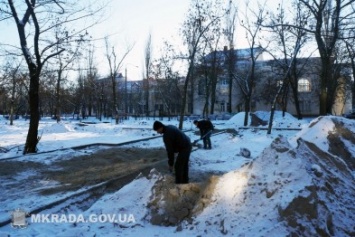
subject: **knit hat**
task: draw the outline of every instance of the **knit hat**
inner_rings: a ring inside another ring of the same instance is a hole
[[[159,121],[155,121],[153,125],[153,130],[157,131],[158,129],[164,126],[163,123],[162,123]]]

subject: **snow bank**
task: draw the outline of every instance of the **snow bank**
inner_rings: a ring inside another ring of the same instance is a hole
[[[222,176],[216,186],[214,194],[210,205],[199,215],[195,217],[192,224],[187,224],[185,228],[204,229],[214,229],[212,236],[238,234],[243,234],[246,236],[275,236],[275,234],[282,236],[287,236],[287,226],[283,223],[279,223],[279,208],[286,205],[294,198],[300,194],[305,187],[311,183],[311,178],[307,173],[305,166],[301,159],[296,159],[289,154],[291,148],[285,138],[279,138],[256,159],[240,169],[226,174]],[[214,228],[209,227],[211,224]]]
[[[43,126],[41,126],[41,130],[39,131],[39,135],[41,132],[48,133],[64,133],[71,132],[75,131],[73,127],[71,125],[62,123],[54,123],[52,124],[47,124]]]
[[[286,112],[283,117],[283,112],[281,111],[275,111],[273,119],[273,128],[301,128],[305,125],[303,124],[308,124],[308,122],[304,120],[299,120],[292,115]],[[231,125],[233,125],[237,127],[241,127],[245,125],[244,124],[245,112],[239,112],[226,122],[226,124]],[[262,127],[267,127],[270,117],[270,112],[268,111],[257,111],[252,113],[253,114],[259,119],[265,122],[265,125],[260,126]],[[248,126],[250,126],[252,121],[252,117],[253,116],[249,115],[248,122]]]
[[[236,114],[233,117],[228,120],[227,120],[225,124],[228,125],[233,125],[237,127],[245,126],[244,125],[245,112],[240,112]],[[250,115],[248,119],[250,125],[251,118]]]
[[[226,235],[261,236],[285,236],[289,235],[302,236],[355,236],[353,221],[355,217],[355,209],[352,203],[355,198],[354,184],[355,180],[353,175],[355,167],[354,163],[355,153],[351,153],[355,142],[355,129],[349,125],[351,121],[336,117],[330,117],[318,118],[299,134],[297,147],[293,148],[284,137],[279,137],[256,159],[240,169],[223,175],[217,184],[210,203],[201,214],[194,216],[192,223],[185,223],[184,229],[194,229],[197,233],[202,230],[215,230],[212,235],[217,236],[222,234]]]

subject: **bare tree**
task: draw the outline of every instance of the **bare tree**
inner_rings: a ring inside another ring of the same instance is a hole
[[[349,38],[345,40],[344,41],[346,48],[347,53],[349,58],[352,71],[352,78],[355,79],[355,30],[351,30],[353,31],[349,31]],[[355,106],[355,83],[353,79],[350,83],[352,94],[352,103],[353,109]]]
[[[87,115],[90,111],[91,105],[93,98],[92,98],[95,93],[96,89],[96,85],[95,83],[97,79],[97,74],[96,76],[97,71],[96,68],[92,68],[89,72],[85,72],[80,69],[79,70],[79,75],[77,79],[78,81],[78,87],[76,97],[76,101],[74,113],[77,117],[78,120],[85,119]]]
[[[179,122],[179,128],[182,129],[185,112],[185,108],[187,99],[188,86],[193,77],[193,74],[196,61],[196,57],[200,49],[203,37],[213,24],[219,21],[223,15],[219,15],[218,13],[212,11],[219,10],[221,4],[218,0],[214,2],[212,0],[204,1],[196,0],[192,0],[190,6],[189,11],[186,19],[183,24],[182,33],[186,47],[188,52],[185,58],[187,58],[187,72],[184,84]]]
[[[61,48],[66,48],[66,53],[57,54],[54,58],[53,62],[56,62],[53,66],[57,74],[56,82],[55,95],[55,101],[54,116],[58,122],[62,121],[61,120],[61,106],[63,97],[62,96],[62,85],[65,81],[69,72],[72,70],[72,66],[77,59],[81,54],[82,45],[88,40],[85,38],[89,36],[87,32],[73,42],[65,36],[68,32],[67,28],[62,29],[62,25],[58,24],[55,28],[55,37],[57,41],[63,40],[62,44],[57,44],[55,47],[58,52]]]
[[[214,115],[214,108],[217,96],[216,94],[217,84],[219,81],[220,77],[223,73],[222,66],[222,55],[217,51],[220,47],[221,40],[223,32],[223,28],[220,21],[216,21],[204,35],[204,41],[207,45],[207,49],[210,51],[208,62],[210,70],[209,76],[210,78],[210,88],[211,96],[210,94],[211,99],[209,105],[210,103],[210,113]]]
[[[205,50],[209,52],[207,56],[203,53],[201,56],[202,64],[203,66],[199,68],[204,70],[202,72],[205,82],[205,103],[204,107],[203,112],[204,117],[208,117],[209,114],[214,114],[215,104],[217,96],[216,91],[218,82],[220,77],[223,73],[222,68],[222,55],[219,53],[218,48],[220,43],[221,35],[220,26],[216,25],[211,28],[215,28],[209,32],[206,32],[206,36],[204,37],[206,46]],[[211,33],[212,35],[208,34]]]
[[[333,70],[335,55],[335,50],[337,42],[343,38],[349,30],[353,29],[354,25],[355,10],[354,1],[352,0],[337,0],[333,1],[329,0],[299,0],[305,9],[311,12],[312,16],[312,20],[309,20],[305,28],[306,31],[314,35],[317,44],[322,66],[320,76],[320,115],[324,115],[331,112],[334,101],[335,92],[337,87],[337,78],[334,77]]]
[[[152,75],[155,80],[156,85],[156,89],[150,92],[155,94],[152,96],[153,102],[155,104],[154,113],[154,117],[156,114],[157,110],[160,116],[167,116],[170,118],[171,115],[175,114],[175,111],[181,108],[182,89],[180,87],[180,77],[178,72],[174,71],[174,67],[177,60],[175,59],[176,53],[172,45],[165,41],[163,46],[161,50],[161,57],[156,60],[152,63]]]
[[[145,104],[146,114],[147,118],[150,114],[149,101],[150,94],[149,96],[149,93],[150,89],[149,80],[151,75],[152,65],[152,37],[150,33],[149,35],[146,43],[145,52],[145,62],[144,60],[145,68],[145,80],[143,77],[144,82],[145,98]]]
[[[309,12],[301,12],[300,4],[296,2],[293,5],[292,12],[288,12],[282,4],[279,4],[275,15],[270,14],[270,23],[266,26],[270,31],[271,35],[270,42],[270,49],[273,45],[272,51],[268,50],[269,54],[274,58],[274,67],[279,69],[281,76],[279,83],[280,89],[278,96],[278,100],[282,108],[284,114],[287,110],[289,87],[292,91],[293,99],[298,117],[300,120],[302,118],[298,96],[298,82],[299,78],[302,74],[302,69],[309,60],[302,60],[303,64],[299,65],[298,57],[300,57],[301,50],[310,39],[310,38],[304,28],[310,16]],[[296,28],[290,27],[285,24],[290,21],[295,23],[293,24],[299,27]],[[311,56],[312,52],[309,52],[307,56]]]
[[[92,113],[100,95],[99,93],[98,76],[98,71],[95,60],[95,50],[94,46],[90,46],[87,52],[87,56],[84,58],[84,62],[86,65],[85,70],[79,70],[84,74],[80,74],[78,79],[81,92],[79,93],[80,99],[79,108],[78,106],[79,112],[79,117],[84,119],[87,116],[91,116],[91,112]]]
[[[16,104],[18,104],[19,99],[22,95],[21,91],[21,87],[19,86],[25,78],[25,76],[21,71],[21,62],[14,65],[9,61],[4,65],[3,76],[4,74],[3,80],[7,85],[5,88],[9,91],[8,95],[10,95],[9,111],[9,115],[10,125],[14,125],[13,124],[15,117]]]
[[[209,115],[210,111],[210,106],[209,108],[210,103],[211,89],[211,79],[210,75],[212,70],[211,69],[212,65],[210,65],[209,57],[207,57],[204,52],[201,56],[200,63],[196,66],[195,70],[195,74],[199,79],[197,83],[198,83],[198,92],[200,95],[204,95],[204,100],[203,113],[203,117],[207,117]],[[203,51],[207,50],[207,43],[204,48]],[[213,51],[212,53],[212,58],[214,58],[213,56],[216,56],[216,51],[213,55]]]
[[[112,111],[113,111],[113,115],[115,119],[117,125],[119,121],[119,114],[117,98],[117,78],[120,69],[124,60],[131,50],[132,50],[133,46],[128,46],[126,50],[123,52],[122,56],[118,57],[114,47],[112,47],[110,52],[110,47],[109,45],[108,38],[105,38],[106,50],[106,57],[108,61],[110,71],[109,75],[112,83],[113,106]],[[125,92],[125,96],[127,96],[127,92]],[[124,99],[127,100],[127,98]]]
[[[224,51],[226,59],[226,63],[225,64],[227,69],[228,77],[228,105],[227,110],[230,114],[232,111],[232,101],[233,83],[234,79],[233,74],[236,68],[236,62],[237,60],[236,55],[234,50],[235,40],[237,14],[238,12],[237,8],[233,1],[229,1],[227,9],[226,20],[226,26],[224,30],[224,32],[229,48],[225,48]]]
[[[82,31],[69,31],[62,38],[58,39],[49,36],[55,25],[62,24],[69,24],[73,25],[75,21],[92,15],[92,13],[84,13],[83,9],[80,10],[70,11],[69,2],[63,1],[59,2],[54,0],[47,1],[25,0],[24,3],[11,0],[1,2],[7,7],[0,9],[3,15],[2,19],[8,19],[12,18],[15,22],[17,29],[22,54],[27,64],[28,68],[30,81],[29,92],[30,122],[29,128],[25,145],[23,152],[24,154],[36,152],[38,143],[40,138],[38,135],[38,128],[40,116],[39,109],[39,92],[41,71],[47,61],[65,51],[65,48],[57,47],[65,40],[80,37],[84,34],[86,29]],[[61,15],[58,22],[51,22],[52,16],[59,14]],[[29,45],[28,42],[31,36],[33,45]]]
[[[241,26],[245,29],[246,33],[246,37],[248,41],[250,50],[249,64],[250,66],[247,75],[243,78],[237,76],[237,81],[244,96],[244,102],[245,111],[244,126],[247,126],[248,124],[249,113],[251,109],[251,101],[256,81],[255,70],[256,72],[256,61],[263,51],[265,47],[261,47],[258,39],[261,32],[261,26],[265,20],[265,6],[259,5],[257,11],[251,9],[247,3],[245,15],[241,21]],[[250,17],[249,13],[253,14]]]

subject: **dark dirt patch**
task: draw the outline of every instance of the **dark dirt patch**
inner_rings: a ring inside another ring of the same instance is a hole
[[[340,124],[338,120],[334,119],[333,121],[335,125],[335,131],[333,132],[328,134],[329,146],[329,152],[337,156],[339,156],[343,158],[343,159],[351,169],[351,170],[355,170],[355,157],[354,155],[347,145],[344,144],[344,140],[348,140],[347,141],[352,144],[355,144],[355,134],[353,133],[348,129],[341,123]]]
[[[63,192],[72,191],[109,181],[114,180],[112,187],[121,187],[130,182],[141,172],[149,172],[152,168],[156,168],[160,172],[167,172],[167,161],[165,149],[155,149],[125,148],[120,147],[100,150],[94,153],[82,155],[55,161],[49,164],[42,162],[12,160],[10,161],[0,161],[0,176],[2,180],[8,180],[0,186],[0,189],[9,193],[18,194],[20,189],[24,193],[32,191],[47,195]],[[27,182],[20,182],[25,178]]]
[[[56,169],[52,170],[44,171],[43,175],[48,179],[57,181],[64,185],[62,186],[42,191],[42,194],[50,194],[58,192],[78,189],[85,186],[89,186],[135,173],[145,168],[156,168],[160,169],[166,166],[166,154],[165,150],[159,149],[122,148],[113,148],[111,149],[101,150],[92,154],[81,156],[68,160],[64,160],[53,163],[50,165]]]

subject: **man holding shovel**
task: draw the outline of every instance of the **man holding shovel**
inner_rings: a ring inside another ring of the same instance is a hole
[[[155,121],[153,125],[153,130],[160,134],[163,134],[163,139],[166,149],[168,157],[168,163],[170,172],[172,172],[174,166],[175,176],[175,184],[185,184],[189,182],[188,167],[189,163],[189,159],[192,147],[190,139],[187,135],[176,127],[172,125],[165,125],[159,121]],[[179,153],[178,154],[175,160],[175,153]]]
[[[201,138],[203,141],[204,149],[211,149],[211,141],[210,137],[213,129],[215,128],[210,120],[198,120],[200,121],[194,120],[194,122],[193,122],[196,127],[199,128],[200,132]]]

